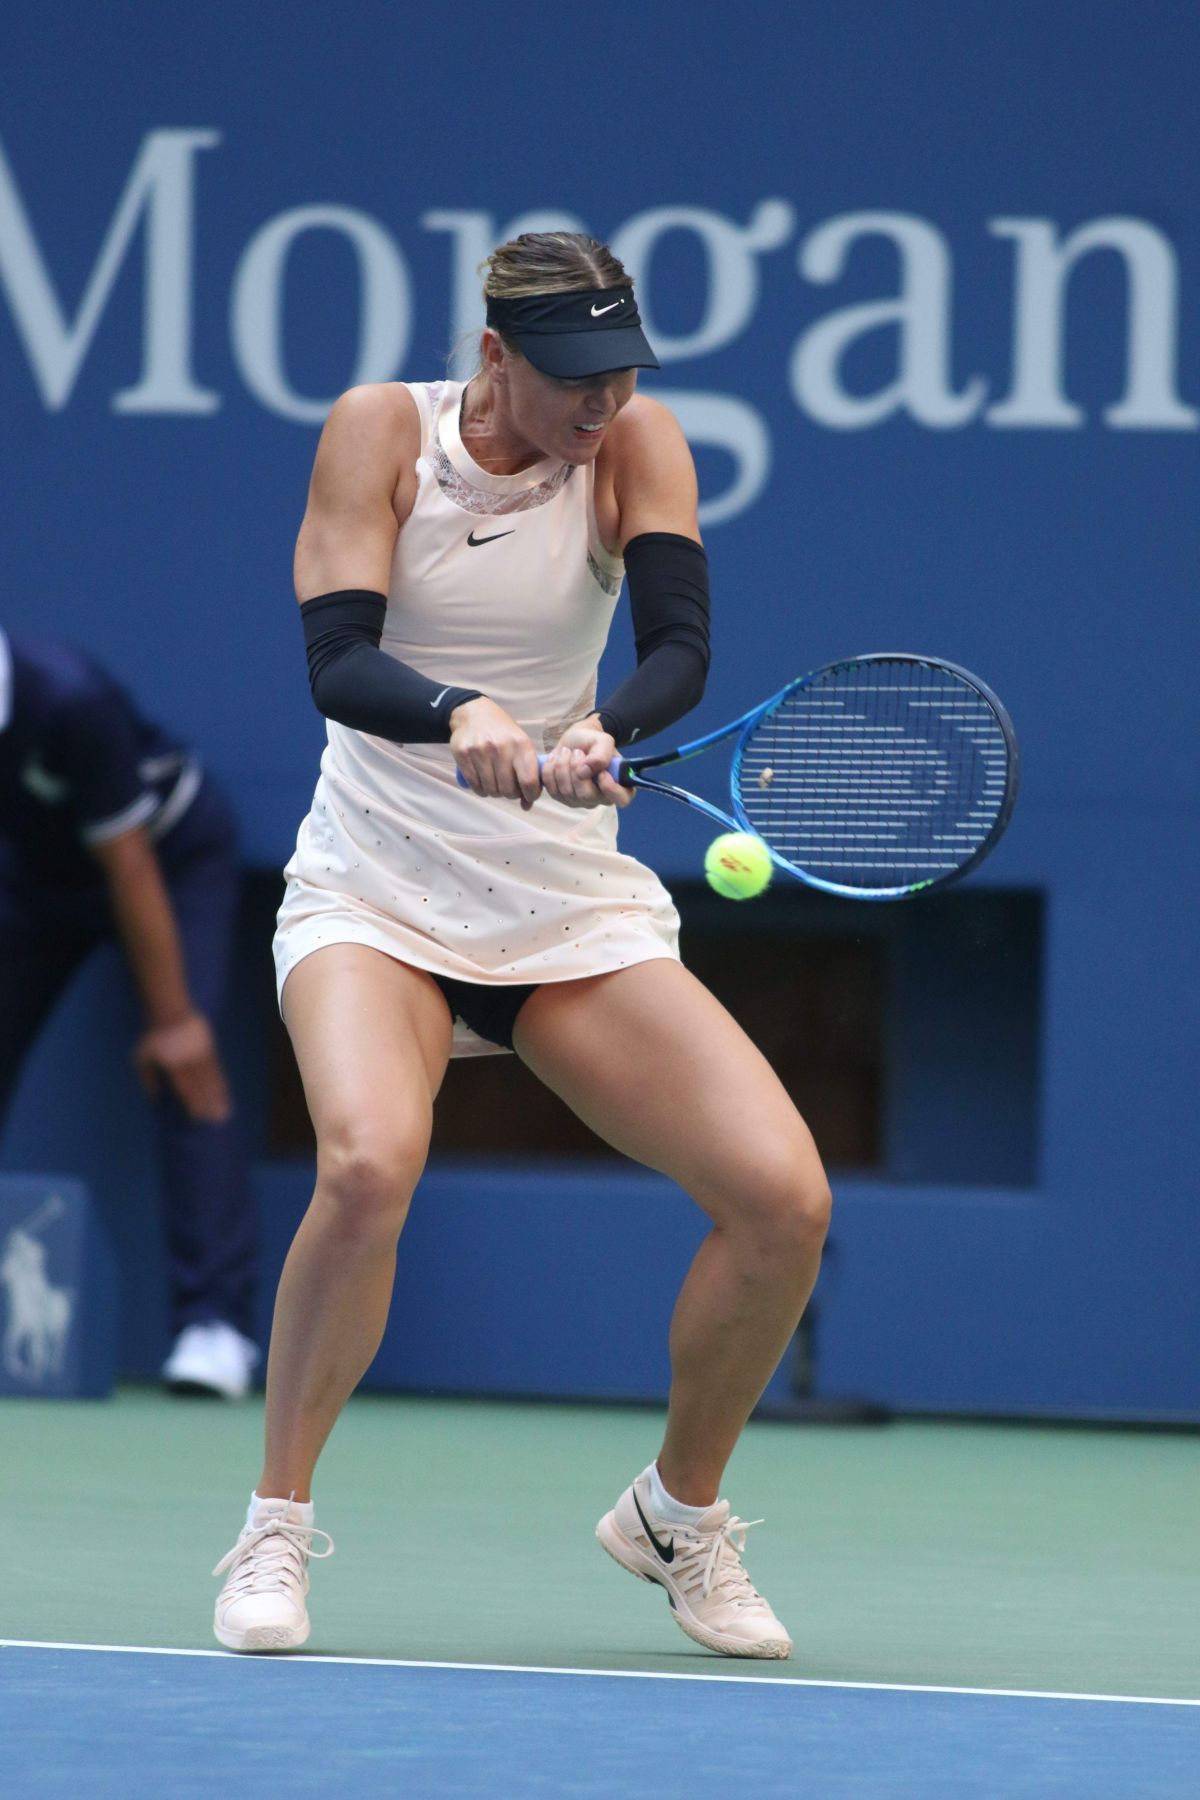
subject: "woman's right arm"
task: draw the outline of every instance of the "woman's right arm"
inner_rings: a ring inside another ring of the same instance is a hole
[[[416,404],[407,389],[398,384],[361,386],[347,391],[334,405],[322,430],[310,482],[307,507],[295,549],[295,589],[300,603],[340,589],[360,589],[386,594],[398,528],[411,509],[415,488],[414,468],[420,448],[420,424]]]
[[[420,423],[414,399],[400,383],[353,388],[336,402],[322,431],[295,556],[295,581],[307,646],[311,688],[319,711],[342,724],[398,742],[449,742],[467,782],[477,793],[519,798],[528,807],[540,793],[536,754],[530,741],[504,710],[474,689],[442,685],[380,649],[395,542],[415,500]]]

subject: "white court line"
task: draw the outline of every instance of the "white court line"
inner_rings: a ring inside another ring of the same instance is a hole
[[[294,1666],[325,1664],[536,1675],[567,1675],[617,1679],[715,1682],[824,1689],[954,1695],[979,1697],[1200,1708],[1200,1698],[1184,1698],[894,1683],[839,1681],[829,1679],[563,1667],[305,1654],[249,1654],[218,1650],[0,1639],[0,1648],[24,1648],[109,1653],[210,1658],[248,1663],[290,1663]]]

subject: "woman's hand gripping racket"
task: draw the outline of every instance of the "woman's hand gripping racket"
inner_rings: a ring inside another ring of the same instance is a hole
[[[897,899],[953,883],[979,864],[1001,837],[1016,801],[1019,761],[1014,728],[1001,702],[975,675],[939,659],[884,653],[839,661],[797,679],[734,722],[665,753],[613,760],[609,770],[623,785],[667,795],[692,807],[729,830],[755,832],[764,842],[775,865],[812,887],[865,901]],[[649,773],[736,737],[731,774],[731,813]]]

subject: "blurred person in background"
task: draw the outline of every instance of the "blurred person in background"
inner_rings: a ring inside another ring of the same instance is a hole
[[[235,827],[228,803],[189,749],[142,716],[116,680],[91,657],[60,641],[0,631],[0,1128],[28,1053],[72,976],[100,944],[116,940],[124,953],[143,1012],[143,1027],[133,1047],[133,1063],[152,1105],[162,1172],[173,1345],[161,1375],[175,1393],[242,1398],[260,1356],[250,1333],[257,1239],[246,1162],[212,1023],[221,1010],[228,973],[238,881]]]

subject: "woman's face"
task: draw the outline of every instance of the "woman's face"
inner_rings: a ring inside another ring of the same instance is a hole
[[[574,380],[562,379],[542,373],[522,356],[504,352],[503,386],[509,425],[515,433],[543,456],[577,464],[594,461],[609,427],[635,391],[637,372],[632,368]]]

